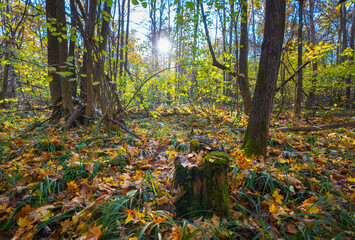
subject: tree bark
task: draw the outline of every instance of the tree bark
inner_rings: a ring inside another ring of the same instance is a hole
[[[355,7],[353,10],[353,17],[351,31],[350,42],[350,46],[354,53],[355,49]],[[355,109],[355,88],[353,85],[353,93],[352,97],[350,96],[352,100],[352,109]],[[355,60],[355,56],[353,53],[352,61],[354,61]],[[350,85],[351,83],[351,76],[350,78]],[[351,85],[350,86],[351,88]],[[351,96],[351,93],[350,94]]]
[[[313,62],[312,65],[312,70],[313,72],[311,82],[311,88],[309,94],[307,105],[307,107],[312,108],[314,104],[315,98],[316,86],[317,80],[316,81],[317,74],[318,64],[317,62]],[[309,20],[310,26],[310,41],[313,47],[317,44],[315,31],[314,16],[314,10],[315,0],[309,0],[309,16],[310,22]]]
[[[66,38],[66,25],[65,8],[65,4],[64,0],[57,0],[57,11],[58,29],[60,34],[61,32],[60,38],[61,36],[61,41],[59,41],[59,55],[60,63],[59,61],[60,67],[60,72],[64,73],[66,72],[70,72],[67,64],[66,64],[68,56],[68,43]],[[61,76],[61,80],[62,98],[63,108],[66,113],[72,113],[73,111],[73,105],[71,89],[69,84],[69,80],[68,76],[62,75]]]
[[[241,27],[240,46],[241,46],[240,50],[239,61],[239,70],[240,74],[238,77],[239,88],[240,88],[243,100],[244,107],[244,111],[246,115],[249,115],[251,106],[251,96],[248,77],[248,5],[247,0],[241,0]]]
[[[285,15],[286,1],[282,0],[266,0],[266,2],[264,36],[261,50],[261,54],[256,84],[247,130],[244,138],[242,147],[245,151],[247,155],[261,155],[266,156],[269,125],[272,107],[277,80],[282,46],[284,37],[285,21]]]
[[[47,40],[48,64],[50,68],[48,72],[48,76],[52,79],[49,84],[50,85],[51,101],[54,106],[56,101],[62,96],[61,89],[61,81],[60,77],[57,73],[59,65],[59,42],[57,36],[54,36],[52,31],[47,27]],[[57,0],[46,0],[46,13],[47,23],[50,23],[53,29],[58,29],[56,20],[57,16]]]
[[[302,99],[303,79],[303,72],[299,70],[298,74],[296,88],[296,92],[294,108],[294,113],[296,118],[300,118],[301,110]],[[299,0],[299,7],[298,16],[299,20],[298,31],[298,67],[299,69],[301,65],[302,67],[302,57],[303,37],[302,31],[303,29],[303,0]]]

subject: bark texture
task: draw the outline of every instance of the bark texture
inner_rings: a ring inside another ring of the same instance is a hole
[[[282,44],[283,44],[285,24],[285,12],[286,2],[283,0],[267,0],[266,3],[265,19],[264,36],[262,46],[257,80],[248,125],[246,134],[243,143],[243,147],[247,155],[266,155],[268,134],[269,130],[269,125],[272,106],[277,80],[280,61]]]
[[[54,36],[52,31],[48,27],[47,32],[47,38],[48,64],[51,68],[48,72],[49,77],[53,80],[49,83],[50,87],[51,99],[52,104],[55,104],[56,100],[61,97],[61,81],[60,77],[56,72],[59,66],[59,42],[57,36]],[[52,24],[50,25],[57,29],[57,25],[56,21],[57,15],[57,5],[56,0],[47,0],[46,3],[47,22]]]
[[[298,19],[299,17],[298,36],[298,67],[299,69],[301,65],[302,67],[302,56],[303,36],[302,32],[303,28],[303,0],[299,0],[299,14]],[[295,105],[294,112],[296,117],[299,118],[301,113],[302,94],[303,86],[303,72],[299,70],[297,79],[296,90]]]
[[[240,43],[241,47],[240,49],[239,68],[240,76],[238,76],[238,80],[243,100],[244,110],[246,115],[249,115],[251,106],[251,96],[248,78],[248,7],[247,2],[246,0],[242,0],[241,5],[242,14],[241,23],[241,32]]]

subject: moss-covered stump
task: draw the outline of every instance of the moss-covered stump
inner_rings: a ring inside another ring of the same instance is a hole
[[[229,164],[229,157],[224,153],[214,151],[205,157],[203,165],[199,167],[193,167],[183,166],[179,157],[175,161],[174,186],[176,188],[183,186],[184,191],[186,192],[180,199],[175,202],[176,212],[177,217],[211,216],[215,213],[217,215],[221,217],[228,217],[230,213],[230,210],[228,194],[228,183],[227,176]]]

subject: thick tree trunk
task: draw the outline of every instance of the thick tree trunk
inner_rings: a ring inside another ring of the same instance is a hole
[[[283,42],[285,25],[285,15],[286,1],[282,0],[266,0],[266,2],[264,36],[262,47],[257,80],[247,129],[243,144],[246,154],[250,156],[253,154],[266,156],[267,146],[267,141],[269,129],[269,125],[272,107],[277,80],[282,46]]]
[[[302,94],[303,86],[303,71],[299,71],[297,79],[296,90],[295,102],[294,107],[294,113],[296,118],[300,118],[301,110],[302,98],[303,98]],[[303,37],[302,31],[303,27],[303,0],[299,0],[299,7],[298,16],[299,20],[298,33],[298,68],[303,65],[302,64],[302,57]]]
[[[62,95],[61,90],[61,81],[60,77],[57,73],[59,65],[59,42],[57,36],[54,36],[52,31],[47,27],[47,38],[48,64],[50,68],[48,72],[49,77],[53,80],[48,84],[50,85],[51,99],[52,104],[59,100]],[[57,15],[57,4],[56,0],[46,0],[46,11],[47,23],[51,24],[52,29],[58,29],[56,21]]]
[[[241,76],[238,77],[238,80],[243,100],[245,114],[249,116],[251,105],[251,96],[248,77],[248,5],[247,0],[241,0],[241,32],[240,43],[241,49],[240,47],[239,70]]]

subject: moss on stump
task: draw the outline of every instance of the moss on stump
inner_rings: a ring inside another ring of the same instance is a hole
[[[195,140],[191,140],[190,143],[190,151],[195,151],[199,150],[200,146],[200,143],[199,142]]]
[[[228,181],[227,177],[229,162],[229,158],[225,153],[217,152],[211,152],[204,160],[204,164],[200,167],[193,167],[191,168],[182,166],[181,162],[178,157],[175,161],[175,165],[174,184],[175,188],[182,186],[186,192],[175,204],[177,217],[181,217],[212,216],[214,213],[221,217],[228,217],[230,214],[230,210],[228,194]]]

